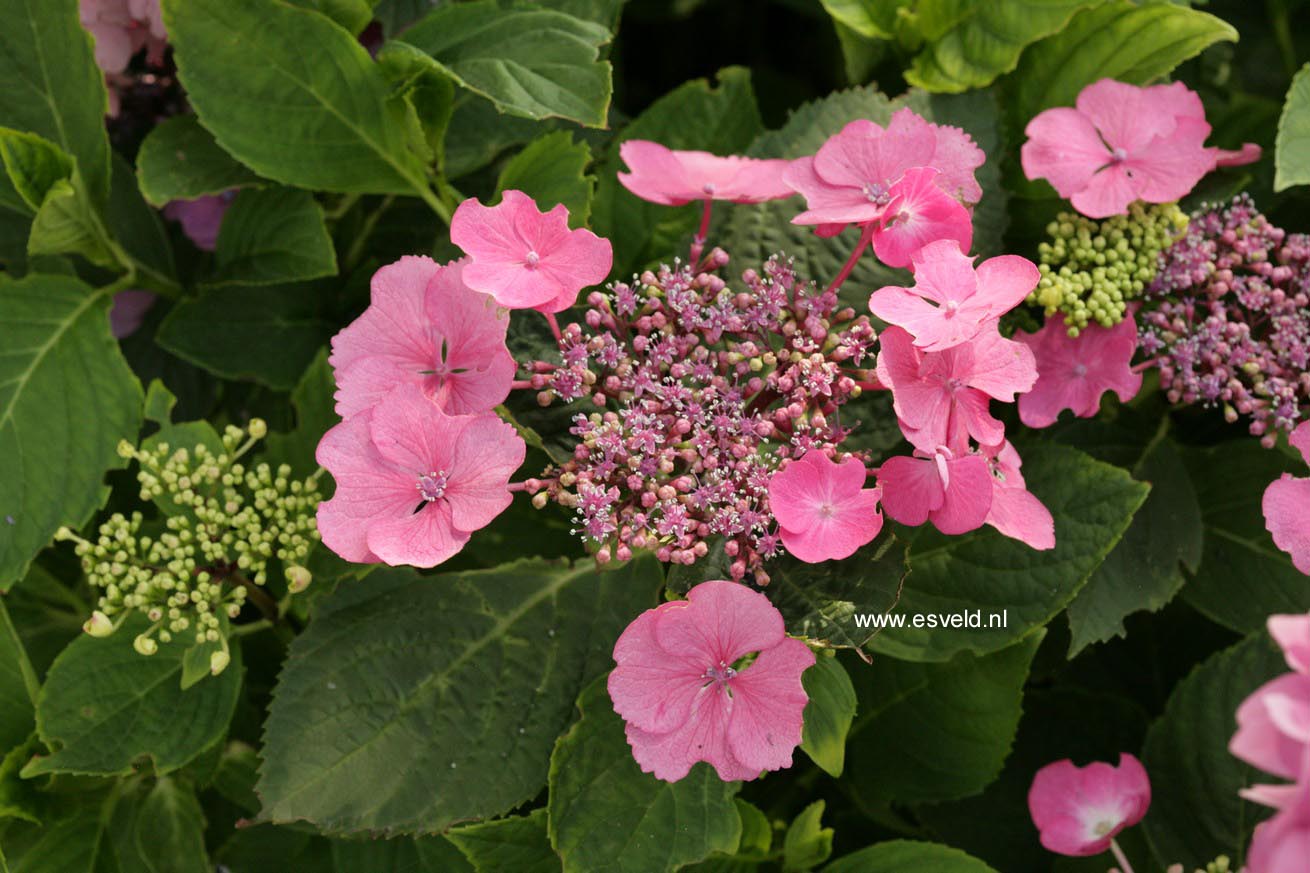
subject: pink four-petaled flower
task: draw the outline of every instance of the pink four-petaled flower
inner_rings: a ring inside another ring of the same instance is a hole
[[[1259,148],[1249,144],[1236,153],[1203,146],[1210,131],[1199,96],[1180,83],[1141,87],[1103,78],[1081,90],[1074,108],[1060,107],[1046,110],[1032,119],[1024,131],[1029,138],[1020,151],[1023,168],[1029,179],[1045,178],[1082,214],[1096,219],[1124,213],[1134,200],[1161,203],[1175,201],[1188,194],[1202,177],[1217,166],[1251,162],[1259,157]]]
[[[916,346],[927,351],[941,351],[971,340],[987,330],[993,330],[999,317],[1023,301],[1041,279],[1037,267],[1025,258],[1009,255],[991,258],[974,267],[973,260],[952,240],[939,240],[925,245],[912,259],[915,284],[912,288],[886,286],[872,293],[869,302],[871,311],[886,322],[899,326],[912,335]]]
[[[450,239],[472,258],[464,273],[464,281],[470,288],[491,295],[501,306],[512,309],[536,309],[550,314],[572,307],[581,289],[601,282],[607,277],[613,260],[611,243],[586,229],[569,229],[567,209],[562,203],[543,214],[532,198],[518,190],[507,190],[498,205],[490,208],[471,198],[460,204],[451,220]]]
[[[779,524],[782,543],[789,553],[803,561],[813,563],[846,558],[876,537],[884,522],[878,508],[879,490],[865,487],[867,475],[863,462],[851,457],[838,464],[821,451],[812,450],[771,476],[768,489],[770,510]]]
[[[1147,773],[1138,759],[1130,754],[1121,754],[1118,766],[1096,761],[1080,768],[1067,759],[1048,764],[1036,773],[1028,797],[1029,809],[1043,846],[1052,852],[1074,857],[1096,855],[1109,850],[1114,837],[1124,829],[1141,821],[1150,806],[1151,788]]]
[[[1048,316],[1043,326],[1036,334],[1016,333],[1015,338],[1031,347],[1036,359],[1038,377],[1034,389],[1018,398],[1019,414],[1024,425],[1034,428],[1044,428],[1054,423],[1063,409],[1071,409],[1077,417],[1092,417],[1099,411],[1101,396],[1107,391],[1114,391],[1122,402],[1128,402],[1137,394],[1142,382],[1142,374],[1132,371],[1131,362],[1137,347],[1137,329],[1132,314],[1110,329],[1095,324],[1083,329],[1076,338],[1070,336],[1061,316]]]
[[[958,535],[977,529],[987,521],[993,495],[992,476],[987,459],[980,455],[941,446],[930,452],[916,450],[915,456],[895,456],[884,461],[878,472],[878,481],[882,491],[882,505],[888,516],[903,524],[916,527],[929,520],[943,534]]]
[[[329,430],[319,444],[315,458],[337,481],[333,498],[318,505],[317,526],[325,544],[344,559],[360,563],[382,561],[391,565],[436,566],[461,550],[473,532],[487,525],[512,502],[507,480],[525,459],[525,444],[510,425],[491,413],[453,417],[442,411],[416,383],[402,383],[370,410],[351,417]]]
[[[1284,473],[1280,478],[1269,485],[1264,493],[1262,504],[1266,525],[1278,547],[1290,555],[1296,568],[1310,576],[1310,489],[1310,478],[1298,478]],[[1304,460],[1310,465],[1310,422],[1303,422],[1290,435],[1290,443],[1300,451]]]
[[[753,780],[763,771],[790,767],[794,748],[800,743],[807,696],[800,678],[816,657],[803,642],[786,637],[782,616],[765,596],[733,581],[706,581],[689,590],[686,600],[665,603],[638,616],[618,639],[613,653],[617,665],[608,678],[608,689],[616,710],[625,721],[628,741],[641,769],[669,782],[684,778],[697,761],[709,762],[724,781]],[[758,653],[751,663],[742,665],[743,657]]]
[[[794,191],[781,179],[789,161],[777,159],[756,159],[739,156],[719,156],[707,152],[672,150],[658,143],[642,140],[629,140],[620,145],[620,155],[631,171],[617,173],[619,182],[638,197],[658,204],[676,206],[695,201],[720,200],[738,203],[756,203],[793,196]]]
[[[517,367],[505,344],[508,318],[487,295],[472,290],[462,281],[468,258],[442,266],[425,257],[407,256],[376,271],[371,284],[372,302],[360,317],[333,338],[330,361],[337,375],[337,412],[345,419],[373,406],[399,383],[417,383],[446,413],[461,414],[487,412],[506,399]]]

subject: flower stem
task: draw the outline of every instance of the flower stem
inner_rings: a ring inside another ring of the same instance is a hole
[[[1134,873],[1133,869],[1126,856],[1116,841],[1112,840],[1110,845],[1110,849],[1113,854],[1120,869],[1121,873]]]
[[[703,201],[703,212],[700,227],[692,242],[689,258],[690,265],[695,272],[707,239],[710,226],[713,200],[708,198]]]
[[[870,243],[876,226],[876,222],[870,222],[864,229],[851,255],[827,290],[830,293],[836,292],[849,276],[858,260]]]
[[[1139,363],[1133,366],[1131,369],[1134,374],[1141,373],[1159,364],[1163,357],[1157,357]]]

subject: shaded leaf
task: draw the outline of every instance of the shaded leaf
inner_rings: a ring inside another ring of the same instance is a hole
[[[1293,78],[1280,118],[1275,149],[1275,164],[1276,172],[1274,190],[1280,191],[1293,186],[1310,183],[1310,63]]]
[[[137,156],[136,169],[141,191],[149,202],[160,208],[173,200],[189,199],[218,194],[231,189],[259,185],[263,180],[222,149],[195,116],[183,115],[166,119],[152,129],[143,141]]]
[[[337,270],[336,258],[323,211],[310,191],[274,187],[240,191],[223,218],[215,251],[215,271],[203,280],[209,286],[236,285],[263,285],[295,282],[335,275]]]
[[[806,670],[802,677],[803,685],[809,699],[804,711],[804,721],[801,748],[820,768],[833,776],[840,776],[843,771],[847,738],[856,712],[856,694],[846,669],[837,658],[820,654],[813,666]]]

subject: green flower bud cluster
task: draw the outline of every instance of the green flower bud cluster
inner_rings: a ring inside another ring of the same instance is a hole
[[[1042,277],[1027,302],[1042,306],[1047,316],[1062,312],[1071,337],[1093,322],[1109,328],[1123,320],[1128,301],[1141,296],[1156,274],[1159,253],[1173,243],[1186,229],[1189,217],[1174,204],[1133,203],[1127,215],[1114,216],[1098,222],[1073,213],[1062,213],[1046,229],[1052,240],[1039,244],[1039,269]]]
[[[174,449],[164,441],[145,449],[121,442],[119,455],[137,461],[140,497],[159,506],[164,518],[148,520],[142,512],[116,513],[99,526],[96,538],[86,540],[64,527],[56,538],[75,542],[75,551],[91,584],[101,592],[97,609],[83,627],[92,636],[109,636],[132,612],[145,614],[152,626],[133,642],[141,655],[153,655],[161,642],[223,643],[210,665],[219,673],[231,659],[225,656],[228,621],[237,617],[253,589],[267,584],[271,562],[280,564],[290,596],[307,588],[311,577],[303,565],[318,537],[314,515],[321,499],[315,477],[293,481],[290,466],[246,465],[239,461],[267,432],[265,423],[255,418],[245,430],[230,425],[221,438],[222,451],[217,454],[204,444]]]
[[[1215,861],[1209,862],[1203,870],[1198,869],[1194,873],[1231,873],[1231,860],[1226,856],[1221,855]],[[1182,864],[1174,864],[1167,868],[1166,873],[1184,873],[1184,868]]]

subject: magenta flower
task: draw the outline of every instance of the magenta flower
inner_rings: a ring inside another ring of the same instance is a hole
[[[1262,500],[1262,506],[1267,528],[1270,532],[1277,547],[1290,555],[1296,568],[1301,572],[1310,575],[1310,523],[1310,478],[1297,478],[1285,473],[1267,487]],[[1303,422],[1288,437],[1292,445],[1299,449],[1306,462],[1310,464],[1310,422]]]
[[[789,163],[785,160],[765,160],[734,156],[719,156],[702,151],[676,151],[654,142],[642,140],[629,140],[620,145],[620,155],[631,172],[617,174],[618,180],[631,192],[642,199],[663,205],[678,206],[694,201],[719,200],[741,203],[756,203],[789,197],[795,193],[781,178]]]
[[[1304,873],[1310,853],[1310,774],[1307,774],[1306,784],[1300,785],[1284,810],[1256,827],[1247,855],[1245,873]]]
[[[981,447],[983,453],[988,459],[992,476],[992,499],[985,522],[1007,537],[1021,541],[1038,550],[1048,550],[1055,546],[1054,522],[1050,511],[1028,490],[1020,469],[1022,461],[1016,450],[1007,441],[999,445]]]
[[[473,532],[487,525],[512,502],[507,480],[525,458],[525,444],[510,425],[491,413],[456,417],[443,412],[416,383],[404,383],[397,387],[370,411],[348,419],[330,429],[319,442],[316,459],[336,480],[335,496],[319,505],[317,519],[323,542],[346,561],[433,567],[459,552]]]
[[[1030,390],[1038,376],[1031,351],[1020,343],[1000,337],[994,330],[984,331],[970,341],[939,352],[924,352],[914,346],[910,334],[900,327],[890,327],[881,333],[877,369],[878,380],[892,391],[894,408],[906,438],[917,448],[928,453],[940,445],[962,445],[970,437],[985,445],[996,445],[1004,439],[1004,426],[989,413],[990,398],[1013,403],[1016,394]]]
[[[912,288],[886,286],[872,293],[869,302],[870,310],[881,319],[904,329],[915,338],[915,345],[927,351],[941,351],[971,340],[985,330],[994,330],[994,324],[1001,315],[1018,305],[1037,285],[1041,275],[1033,263],[1019,256],[1006,255],[988,259],[974,268],[973,261],[953,240],[944,239],[926,244],[912,259],[915,284]]]
[[[782,543],[789,553],[803,561],[813,563],[846,558],[875,538],[881,529],[883,521],[878,509],[879,490],[865,487],[867,471],[859,459],[851,458],[837,464],[821,451],[811,450],[771,476],[768,488],[770,509],[779,523]]]
[[[1021,162],[1028,179],[1045,178],[1082,214],[1096,219],[1124,213],[1134,200],[1161,203],[1176,201],[1187,195],[1201,178],[1220,164],[1231,165],[1259,158],[1259,147],[1249,144],[1236,153],[1203,146],[1210,131],[1199,96],[1180,83],[1141,87],[1104,78],[1084,88],[1076,100],[1076,108],[1061,107],[1046,110],[1032,119],[1024,131],[1029,138],[1021,150]]]
[[[710,763],[723,781],[752,780],[763,771],[791,767],[793,750],[800,743],[807,696],[800,681],[803,673],[816,659],[805,643],[786,637],[782,616],[764,595],[732,581],[706,581],[689,590],[686,601],[667,602],[638,616],[618,639],[613,653],[617,665],[608,678],[608,689],[616,711],[625,720],[628,741],[642,770],[668,782],[679,781],[699,760]],[[747,666],[739,664],[750,653],[759,653]]]
[[[1052,852],[1075,857],[1097,855],[1110,849],[1114,837],[1124,829],[1141,821],[1150,806],[1151,790],[1148,775],[1139,760],[1130,754],[1121,754],[1118,767],[1102,762],[1094,762],[1080,769],[1067,759],[1048,764],[1036,773],[1028,797],[1029,809],[1043,846]]]
[[[1142,376],[1131,368],[1131,361],[1137,346],[1137,329],[1131,314],[1111,329],[1092,324],[1071,338],[1061,316],[1048,316],[1042,328],[1035,335],[1017,331],[1015,338],[1031,348],[1036,358],[1038,374],[1037,382],[1031,391],[1018,397],[1020,420],[1028,427],[1043,428],[1054,423],[1063,409],[1070,409],[1079,417],[1092,417],[1099,411],[1101,396],[1107,391],[1114,391],[1122,403],[1131,400],[1141,387]]]
[[[993,496],[992,478],[987,459],[977,454],[954,452],[943,446],[931,453],[916,451],[915,456],[896,456],[884,462],[878,472],[878,481],[882,491],[882,505],[888,516],[903,524],[916,527],[929,520],[941,532],[952,536],[980,528],[987,520]]]
[[[109,315],[111,331],[115,338],[122,339],[136,332],[140,327],[146,314],[158,299],[156,294],[138,289],[130,289],[115,293]]]
[[[464,280],[470,288],[491,295],[501,306],[511,309],[533,308],[550,314],[572,307],[581,289],[604,281],[612,265],[612,248],[610,242],[585,229],[569,230],[567,208],[561,203],[546,213],[540,212],[532,198],[518,190],[507,190],[497,206],[487,207],[471,197],[458,206],[451,221],[451,240],[472,258],[464,273]]]
[[[207,195],[189,200],[174,200],[165,205],[163,212],[166,218],[180,223],[185,234],[199,249],[206,251],[215,251],[223,218],[235,195],[234,190],[215,195]]]
[[[467,269],[467,258],[442,266],[425,257],[407,256],[378,270],[371,282],[372,301],[362,315],[333,338],[330,361],[337,374],[336,412],[346,419],[377,404],[396,384],[415,383],[446,412],[454,415],[487,412],[506,399],[517,367],[505,344],[508,318],[488,296],[467,288],[461,277]]]
[[[106,73],[121,73],[126,69],[132,57],[143,48],[148,50],[148,60],[153,66],[162,63],[168,43],[159,0],[79,0],[79,15],[81,23],[94,36],[96,64]]]

